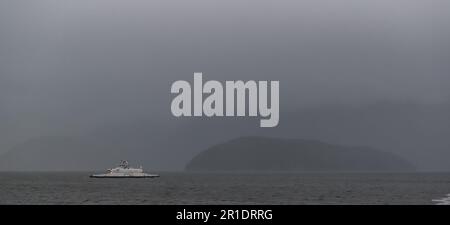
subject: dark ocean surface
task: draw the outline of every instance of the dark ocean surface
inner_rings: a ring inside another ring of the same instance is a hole
[[[0,172],[0,204],[443,204],[450,203],[450,199],[447,195],[450,191],[450,173],[271,173],[267,174],[257,173],[244,173],[240,174],[222,173],[205,173],[161,172],[159,178],[137,179],[101,179],[89,178],[90,172]]]

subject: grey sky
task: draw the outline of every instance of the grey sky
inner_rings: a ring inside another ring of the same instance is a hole
[[[306,108],[323,107],[339,105],[364,105],[381,101],[408,102],[424,104],[446,104],[450,102],[450,3],[444,0],[411,0],[277,1],[196,1],[40,0],[36,1],[0,0],[0,125],[0,153],[8,151],[14,146],[32,138],[50,135],[81,135],[128,121],[143,119],[159,121],[160,125],[170,127],[175,123],[170,112],[170,84],[182,78],[192,82],[193,72],[203,72],[204,79],[227,80],[280,80],[281,112],[290,112]]]

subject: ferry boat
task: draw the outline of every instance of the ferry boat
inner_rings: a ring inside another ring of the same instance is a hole
[[[150,174],[144,173],[142,167],[138,168],[133,168],[129,166],[128,161],[122,159],[120,163],[117,167],[110,169],[107,170],[107,173],[103,174],[94,174],[89,176],[92,178],[155,178],[160,176],[156,174]]]

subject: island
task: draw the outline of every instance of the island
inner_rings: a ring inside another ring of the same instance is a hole
[[[395,154],[367,147],[355,147],[335,145],[313,140],[289,139],[262,137],[241,137],[219,144],[213,146],[195,156],[184,168],[188,171],[276,171],[299,172],[376,172],[380,171],[389,172],[414,171],[415,167],[409,162]]]

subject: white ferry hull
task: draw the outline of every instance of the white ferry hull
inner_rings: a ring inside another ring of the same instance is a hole
[[[159,177],[159,175],[153,174],[134,175],[124,175],[106,174],[93,174],[95,175],[90,175],[91,178],[155,178]]]

